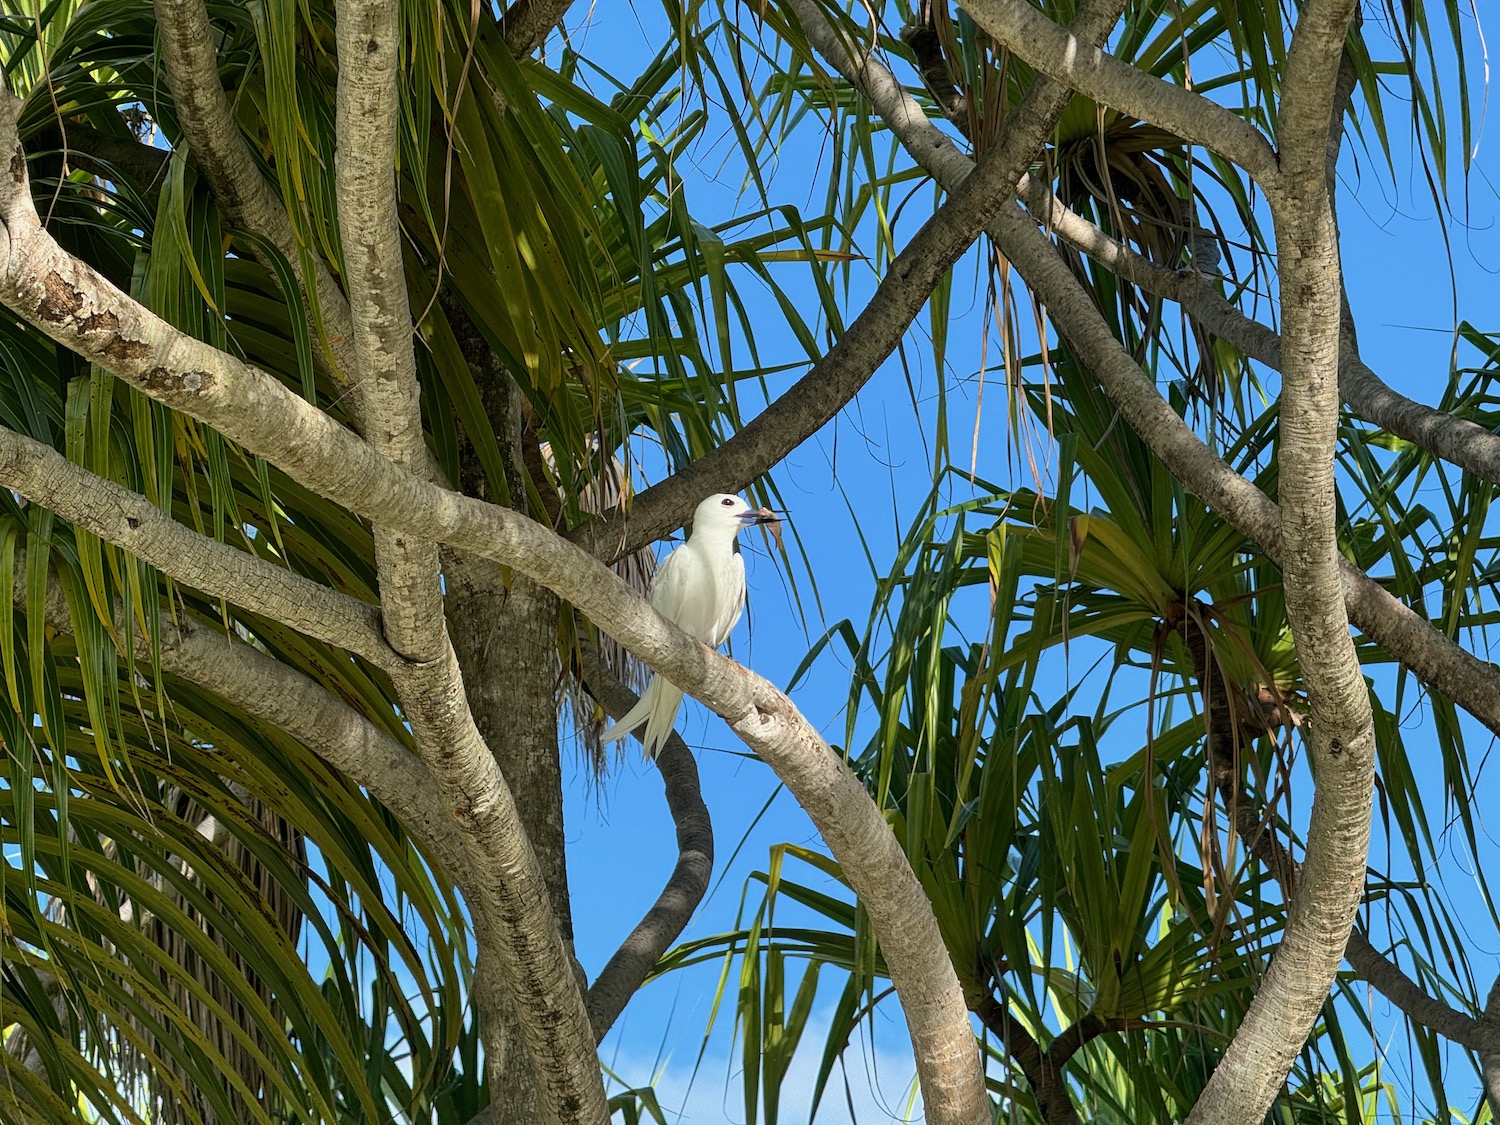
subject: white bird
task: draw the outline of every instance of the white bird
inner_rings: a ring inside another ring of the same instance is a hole
[[[724,643],[743,613],[746,594],[744,563],[736,548],[737,534],[746,527],[776,520],[775,516],[752,509],[740,496],[716,493],[701,502],[695,510],[691,533],[683,544],[671,552],[657,569],[649,597],[654,608],[693,637],[715,649]],[[601,734],[602,744],[621,739],[645,723],[642,739],[648,756],[654,757],[673,729],[684,692],[661,676],[654,675],[635,707]]]

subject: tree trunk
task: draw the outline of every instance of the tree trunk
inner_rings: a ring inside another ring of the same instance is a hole
[[[542,872],[561,933],[572,958],[573,937],[566,867],[557,701],[557,636],[559,600],[553,593],[517,572],[507,573],[497,562],[446,549],[442,558],[446,590],[445,608],[449,632],[462,671],[468,703],[476,724],[514,795],[525,831]],[[514,503],[523,505],[526,494],[520,393],[514,381],[459,307],[447,304],[448,313],[482,395],[503,453],[508,488]],[[524,1046],[510,1014],[509,996],[480,996],[475,999],[487,1042],[504,1044],[486,1063],[491,1102],[487,1125],[530,1125],[537,1120],[537,1104]],[[497,502],[471,445],[466,442],[461,455],[461,490],[467,494]],[[582,988],[584,976],[573,958]]]

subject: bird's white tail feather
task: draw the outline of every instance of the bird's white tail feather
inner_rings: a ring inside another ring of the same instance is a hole
[[[644,723],[646,728],[642,735],[646,755],[654,758],[672,731],[684,693],[674,685],[659,676],[654,676],[634,707],[601,734],[601,743],[607,743],[624,738]]]

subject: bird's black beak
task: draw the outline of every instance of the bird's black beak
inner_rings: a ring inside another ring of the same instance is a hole
[[[780,514],[769,509],[763,508],[758,510],[741,513],[738,518],[746,526],[751,526],[770,523],[781,523],[783,518]]]

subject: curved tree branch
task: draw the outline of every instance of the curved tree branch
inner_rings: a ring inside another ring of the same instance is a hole
[[[869,303],[828,352],[797,383],[724,444],[635,497],[629,516],[584,525],[569,538],[606,561],[621,557],[679,528],[705,494],[742,489],[837,416],[894,350],[940,278],[975,239],[995,207],[1013,195],[1016,183],[1047,139],[1071,96],[1069,90],[1041,77],[1007,116],[995,143],[965,175],[948,184],[949,197],[890,265]],[[798,0],[789,4],[827,59],[843,73],[890,73],[872,59],[867,48],[834,32],[816,9]],[[1079,7],[1072,30],[1084,40],[1102,40],[1119,19],[1121,0],[1086,0]],[[964,159],[944,137],[933,145]],[[911,111],[931,128],[918,106]]]
[[[1181,626],[1200,688],[1205,697],[1206,741],[1212,781],[1226,808],[1232,810],[1232,826],[1249,853],[1261,861],[1275,875],[1288,900],[1293,899],[1300,870],[1281,841],[1269,829],[1271,819],[1242,792],[1234,747],[1237,735],[1235,705],[1229,695],[1241,689],[1229,683],[1211,655],[1200,626],[1186,618]],[[1492,1014],[1474,1017],[1428,994],[1356,926],[1351,932],[1344,957],[1359,978],[1367,982],[1413,1021],[1475,1052],[1500,1056],[1500,1022]]]
[[[464,856],[450,817],[438,799],[431,773],[419,758],[388,733],[307,676],[245,643],[182,613],[162,622],[159,644],[162,671],[193,684],[298,739],[324,761],[362,787],[394,813],[448,871],[462,874]],[[71,636],[74,624],[60,585],[49,580],[43,610],[49,629]],[[18,608],[28,610],[25,576],[19,555],[11,601]],[[136,628],[137,652],[152,642],[115,606],[116,637],[126,628]]]
[[[1061,1064],[1053,1061],[1049,1052],[1042,1049],[1036,1039],[1010,1012],[1004,1002],[991,995],[982,1000],[976,1012],[982,1024],[1000,1043],[1020,1068],[1031,1090],[1045,1125],[1079,1125],[1080,1120],[1061,1070]]]
[[[1274,331],[1245,316],[1199,276],[1162,267],[1113,239],[1091,223],[1062,206],[1041,181],[1023,177],[1017,193],[1039,219],[1076,248],[1150,292],[1177,301],[1241,351],[1279,369],[1281,340]],[[1449,692],[1458,683],[1471,685],[1466,705],[1489,717],[1483,721],[1496,731],[1500,712],[1482,705],[1500,685],[1485,666],[1429,630],[1413,613],[1352,568],[1346,568],[1345,581],[1356,593],[1350,599],[1356,619],[1370,633],[1372,620],[1384,623],[1375,629],[1404,661],[1418,660]],[[911,154],[946,188],[956,183],[972,168],[972,162],[935,128],[887,69],[865,57],[839,69],[868,97]],[[1427,996],[1355,931],[1346,954],[1352,966],[1410,1016],[1475,1049],[1488,1038],[1485,1024]],[[1232,791],[1225,798],[1236,811],[1237,828],[1249,847],[1288,879],[1294,866],[1276,841],[1265,832],[1259,812],[1235,800]],[[1052,306],[1068,291],[1066,269],[1033,230],[1027,257],[1032,279],[1044,272],[1053,280],[1042,296]],[[813,44],[836,64],[849,57],[810,3],[792,0]],[[1124,398],[1137,402],[1160,398],[1142,377],[1129,388],[1123,378],[1116,385]],[[1012,216],[1009,239],[992,227],[1008,255],[1024,244]],[[1500,441],[1469,423],[1457,423],[1475,431],[1500,448]],[[1270,516],[1270,502],[1263,497],[1251,506]],[[1051,1045],[1055,1051],[1065,1042],[1066,1032]],[[1433,411],[1437,422],[1457,421]],[[1351,365],[1345,351],[1344,372]]]
[[[384,641],[376,608],[263,559],[200,534],[174,520],[145,497],[76,465],[51,447],[0,426],[0,483],[66,518],[76,526],[118,546],[198,590],[284,624],[312,638],[355,653],[386,672],[395,672],[403,662]]]
[[[665,788],[667,804],[676,828],[678,859],[661,894],[601,971],[588,991],[587,1002],[595,1036],[600,1042],[672,942],[676,940],[707,892],[713,867],[714,843],[709,811],[702,799],[696,761],[681,736],[673,732],[655,760]],[[621,717],[635,705],[638,697],[600,662],[597,651],[590,646],[583,652],[585,684],[613,719]]]
[[[404,710],[441,791],[460,817],[469,817],[464,839],[476,867],[470,878],[494,888],[478,901],[503,939],[488,949],[508,986],[510,1006],[532,1066],[537,1108],[544,1121],[605,1123],[609,1115],[592,1029],[559,918],[508,785],[478,729],[465,694],[459,664],[446,629],[436,543],[377,521],[374,535],[385,636],[413,664],[394,679]],[[398,225],[396,184],[400,10],[396,0],[342,0],[337,13],[338,58],[336,179],[340,201],[339,219],[358,377],[354,387],[367,438],[375,452],[414,472],[423,468],[427,451],[421,421],[410,308]],[[503,1028],[484,1020],[489,1082],[505,1082],[511,1071],[496,1057]]]
[[[392,812],[453,880],[470,903],[484,899],[474,882],[469,855],[429,768],[397,740],[308,677],[244,643],[180,614],[174,622],[163,621],[159,648],[162,671],[197,686],[297,738],[324,761],[362,787]],[[60,587],[49,581],[44,611],[49,626],[60,633],[72,633],[72,621]],[[508,984],[488,958],[481,958],[475,968],[477,991],[492,996]],[[491,948],[496,936],[485,918],[475,915],[476,936],[482,948]],[[12,598],[17,607],[28,608],[24,566],[19,564]],[[117,607],[116,630],[135,627]],[[138,644],[147,645],[149,639],[138,633]]]
[[[1283,358],[1278,465],[1284,598],[1312,715],[1305,732],[1313,767],[1315,789],[1306,836],[1305,858],[1278,947],[1240,1025],[1187,1119],[1190,1125],[1259,1120],[1270,1106],[1325,1002],[1340,965],[1364,888],[1374,781],[1374,733],[1369,694],[1350,634],[1339,565],[1335,469],[1340,403],[1337,380],[1342,311],[1337,235],[1327,186],[1326,159],[1337,72],[1355,0],[1310,0],[1302,6],[1288,57],[1280,117],[1282,180],[1270,198],[1282,284]]]
[[[1188,142],[1214,151],[1242,168],[1269,192],[1277,186],[1278,156],[1264,136],[1241,117],[1187,89],[1166,82],[1109,55],[1069,29],[1061,27],[1024,0],[972,0],[965,7],[987,34],[1041,73],[1099,102],[1166,130]]]
[[[514,802],[468,711],[452,646],[446,644],[436,659],[421,663],[399,663],[391,671],[415,733],[476,864],[474,880],[476,925],[502,934],[500,964],[519,996],[529,1048],[538,1065],[543,1111],[558,1119],[566,1111],[585,1120],[606,1120],[607,1110],[587,1014],[535,858],[521,828]],[[17,285],[31,292],[30,313],[58,330],[66,323],[95,342],[121,375],[128,369],[158,390],[193,395],[236,386],[250,396],[220,422],[232,441],[245,435],[231,417],[260,418],[249,427],[295,451],[293,459],[305,465],[345,458],[401,480],[417,480],[270,377],[170,328],[82,263],[63,253],[41,226],[30,199],[23,152],[15,146],[8,176],[0,177],[0,207],[6,224],[4,290],[15,297]],[[129,548],[132,529],[127,517],[96,532]],[[31,463],[24,437],[8,438],[13,473]],[[4,100],[2,134],[14,145],[15,99]],[[27,282],[27,261],[33,251],[55,259]],[[164,349],[159,356],[136,331],[152,335]],[[166,574],[177,574],[170,557],[157,563]],[[453,496],[422,480],[422,487],[445,498]],[[221,596],[243,601],[246,592],[225,590]],[[191,356],[188,369],[166,366]],[[315,621],[304,624],[313,636],[323,627]]]
[[[1361,979],[1365,980],[1411,1020],[1481,1055],[1482,1063],[1488,1057],[1500,1057],[1500,1013],[1490,1011],[1488,1004],[1482,1017],[1471,1016],[1430,995],[1392,960],[1378,950],[1364,933],[1357,928],[1352,933],[1344,957]]]
[[[335,178],[340,205],[338,213],[357,376],[351,394],[360,400],[365,436],[374,449],[398,464],[418,472],[426,453],[420,412],[410,308],[397,221],[396,180],[398,103],[397,74],[400,40],[399,5],[393,0],[344,0],[338,7],[336,30],[340,64],[337,88]],[[411,661],[437,660],[446,645],[437,546],[376,526],[374,537],[384,630],[393,647]]]
[[[1206,328],[1248,357],[1281,371],[1281,338],[1275,330],[1246,315],[1218,291],[1210,280],[1191,271],[1176,271],[1156,263],[1111,237],[1093,223],[1065,207],[1042,182],[1030,178],[1018,188],[1018,196],[1036,218],[1074,248],[1152,295],[1174,301]],[[1500,484],[1500,436],[1477,424],[1413,400],[1395,391],[1348,345],[1339,354],[1339,388],[1344,402],[1360,417],[1438,457],[1495,484]]]

